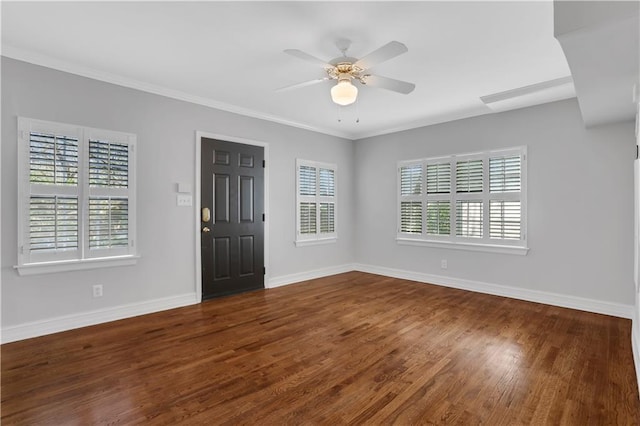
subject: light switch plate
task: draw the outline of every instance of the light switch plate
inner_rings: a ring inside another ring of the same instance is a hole
[[[188,206],[192,206],[192,196],[190,195],[184,195],[180,194],[178,195],[177,196],[177,206],[188,207]]]
[[[182,193],[191,193],[192,191],[192,189],[191,184],[185,183],[178,183],[177,186],[177,192]]]

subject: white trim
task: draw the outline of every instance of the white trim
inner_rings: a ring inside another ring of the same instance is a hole
[[[393,277],[476,292],[506,297],[573,309],[630,319],[633,315],[633,306],[601,301],[573,296],[501,285],[451,277],[423,273],[356,263],[353,268],[358,271]]]
[[[264,174],[264,212],[265,216],[264,227],[264,266],[266,270],[264,277],[264,283],[266,289],[270,270],[269,242],[270,238],[269,227],[270,222],[269,207],[269,172],[270,168],[269,147],[269,143],[244,138],[201,131],[196,131],[196,145],[194,175],[195,184],[194,201],[195,226],[194,231],[196,236],[195,241],[195,293],[198,301],[202,301],[202,282],[201,247],[200,213],[201,197],[201,138],[206,138],[248,145],[259,146],[264,148],[264,159],[265,163]]]
[[[116,256],[97,258],[75,259],[63,261],[41,262],[29,264],[17,265],[14,266],[20,276],[34,275],[59,272],[83,270],[100,268],[126,266],[135,265],[141,256],[137,255],[127,255],[123,256]]]
[[[356,270],[355,265],[351,264],[344,264],[330,267],[297,273],[274,277],[269,279],[267,288],[274,288],[300,282],[348,272]]]
[[[286,119],[263,112],[226,103],[177,90],[155,85],[119,75],[83,66],[12,46],[2,43],[2,56],[81,76],[162,96],[245,116],[268,121],[315,132],[352,140],[354,135],[328,128],[313,126],[296,121]]]
[[[329,238],[312,239],[302,240],[297,240],[294,242],[296,247],[302,247],[306,246],[319,245],[335,243],[337,242],[337,237],[333,237]]]
[[[424,240],[420,239],[406,238],[397,237],[396,240],[398,245],[424,246],[438,248],[463,250],[487,252],[504,254],[525,255],[528,253],[529,247],[510,246],[487,244],[476,244],[463,242],[447,241]]]
[[[167,310],[199,303],[193,293],[167,297],[113,307],[53,318],[46,320],[31,322],[2,328],[2,344],[74,329],[137,316]]]

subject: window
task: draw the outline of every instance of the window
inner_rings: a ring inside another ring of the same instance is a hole
[[[108,265],[130,264],[135,262],[135,195],[134,153],[136,139],[135,135],[30,119],[18,118],[19,178],[19,201],[18,270],[20,274],[51,272]]]
[[[336,165],[302,160],[296,160],[296,179],[297,189],[296,214],[297,218],[296,245],[303,245],[334,242],[337,236],[336,206],[337,202],[336,191]]]
[[[512,149],[399,162],[398,168],[398,226],[397,239],[399,243],[492,251],[506,253],[526,254],[526,146]]]

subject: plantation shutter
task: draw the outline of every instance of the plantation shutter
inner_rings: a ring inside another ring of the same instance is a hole
[[[297,160],[297,221],[296,244],[316,240],[329,240],[336,237],[336,169],[334,165],[301,160]]]
[[[490,237],[494,239],[504,239],[517,240],[521,239],[521,201],[498,201],[490,200]]]
[[[421,245],[520,254],[527,254],[526,218],[527,214],[526,185],[526,146],[497,150],[402,161],[398,162],[397,205],[398,218],[396,239],[399,244]]]
[[[450,235],[450,201],[441,200],[439,201],[428,201],[426,208],[426,217],[427,234],[432,235]]]
[[[401,167],[400,178],[401,196],[415,195],[422,195],[422,165],[416,165]]]
[[[427,170],[427,194],[446,194],[450,193],[451,183],[451,167],[450,163],[441,163],[437,164],[429,164],[426,166]]]
[[[134,150],[136,136],[131,134],[18,117],[18,193],[20,197],[18,207],[18,271],[20,275],[89,268],[99,257],[102,264],[134,264],[133,236],[135,232],[135,197]],[[104,263],[103,259],[116,258]]]
[[[335,185],[334,170],[319,168],[319,195],[332,197],[335,193]]]
[[[400,208],[400,232],[412,234],[422,234],[422,202],[418,201],[402,201]]]
[[[24,229],[26,233],[26,253],[22,252],[29,261],[65,260],[77,258],[79,254],[78,188],[79,142],[77,129],[60,127],[59,131],[40,131],[33,129],[27,131],[28,136],[28,177],[29,197],[26,217],[22,219],[27,223]]]
[[[456,164],[456,193],[477,193],[483,191],[483,160],[481,159],[476,160],[458,161]]]
[[[508,157],[490,158],[489,165],[490,193],[520,192],[521,188],[521,156],[510,156]]]
[[[316,234],[316,202],[300,202],[299,221],[300,222],[299,229],[300,234]]]
[[[32,195],[30,199],[29,212],[29,242],[31,252],[41,252],[78,249],[78,197],[52,196],[44,196]]]
[[[316,196],[316,169],[317,168],[303,165],[299,167],[298,179],[299,185],[299,195],[304,196]]]
[[[399,210],[399,232],[406,234],[422,234],[423,204],[421,200],[423,192],[423,164],[411,164],[400,167],[399,172],[400,201]]]
[[[458,200],[456,203],[456,235],[460,237],[482,238],[483,234],[483,201],[474,201]]]
[[[38,132],[30,132],[29,158],[30,170],[30,183],[34,184],[57,185],[72,185],[74,186],[78,184],[78,139],[67,136],[51,134],[46,134]]]
[[[489,234],[491,239],[514,240],[520,240],[522,236],[522,210],[520,198],[522,187],[522,172],[521,168],[522,160],[521,155],[508,155],[510,156],[494,157],[489,159],[489,185],[490,189],[489,226]]]
[[[321,201],[319,206],[320,222],[320,234],[329,234],[335,232],[335,203],[332,202],[335,195],[335,171],[331,169],[319,168],[319,200]]]
[[[130,163],[131,148],[128,142],[107,137],[97,137],[90,135],[88,143],[88,199],[86,216],[88,225],[87,238],[88,247],[90,256],[104,256],[104,252],[111,252],[115,254],[126,254],[130,244],[130,217],[132,213],[130,203]]]
[[[335,205],[332,203],[320,203],[320,233],[331,233],[335,232]]]

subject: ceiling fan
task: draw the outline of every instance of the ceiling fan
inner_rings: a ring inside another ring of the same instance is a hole
[[[404,94],[408,94],[414,90],[416,84],[381,76],[369,74],[368,70],[372,67],[408,51],[405,45],[397,41],[390,42],[359,59],[347,56],[347,51],[351,44],[349,40],[342,39],[335,42],[342,55],[327,62],[297,49],[286,49],[283,53],[314,63],[323,67],[327,75],[326,77],[300,83],[278,89],[280,91],[300,88],[330,80],[337,80],[336,84],[331,88],[331,97],[334,103],[344,106],[354,103],[357,98],[358,89],[352,82],[356,81],[364,86],[376,87]]]

